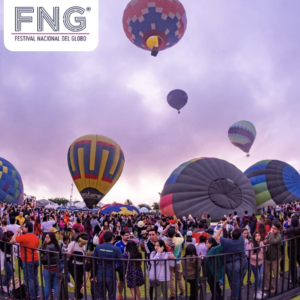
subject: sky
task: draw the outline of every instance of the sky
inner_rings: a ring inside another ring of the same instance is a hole
[[[0,156],[11,162],[21,174],[26,193],[40,198],[69,197],[72,180],[67,166],[67,152],[70,145],[76,138],[86,134],[100,134],[112,138],[122,147],[125,157],[125,167],[119,180],[101,203],[123,202],[129,198],[134,204],[159,202],[159,194],[172,171],[184,162],[196,157],[215,157],[226,160],[244,171],[253,164],[263,159],[278,159],[288,163],[300,170],[299,116],[300,108],[299,94],[300,90],[299,19],[300,2],[296,0],[284,1],[277,0],[227,1],[181,0],[186,9],[188,24],[184,37],[177,45],[165,51],[160,52],[156,58],[135,46],[127,39],[122,27],[122,16],[128,1],[121,0],[99,1],[99,44],[96,50],[89,52],[9,52],[3,44],[3,22],[0,22],[0,122]],[[251,150],[250,158],[229,142],[227,135],[228,128],[238,120],[250,120],[257,128],[257,138]],[[174,89],[184,89],[190,99],[180,115],[166,103],[167,94]],[[82,200],[75,187],[73,199]],[[1,1],[0,17],[3,21],[3,1]]]

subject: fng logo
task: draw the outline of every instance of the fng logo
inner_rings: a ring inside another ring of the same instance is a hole
[[[24,6],[24,0],[5,0],[4,7],[4,40],[6,48],[12,51],[90,51],[95,49],[98,44],[98,0],[84,0],[84,4],[89,6],[84,8],[81,4],[83,4],[83,0],[66,0],[62,1],[56,0],[28,0],[26,3],[30,2],[28,6]]]

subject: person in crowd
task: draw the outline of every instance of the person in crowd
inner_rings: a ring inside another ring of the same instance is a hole
[[[196,300],[199,298],[197,297],[198,291],[198,279],[201,269],[201,253],[199,256],[197,253],[196,248],[194,244],[189,244],[186,248],[185,255],[182,257],[186,258],[182,260],[183,270],[183,276],[186,281],[190,284],[190,294],[189,299],[192,300]]]
[[[18,224],[18,225],[22,226],[25,221],[25,218],[23,216],[23,212],[20,212],[18,216],[14,218],[17,220]]]
[[[169,224],[164,232],[165,238],[164,236],[164,241],[169,252],[173,253],[175,258],[180,258],[181,250],[181,246],[184,241],[184,240],[181,234],[178,230],[178,226],[176,224],[175,227],[174,227],[170,225]],[[183,284],[181,266],[181,261],[177,260],[175,264],[175,267],[170,266],[170,293],[171,295],[170,300],[174,300],[176,295],[175,282],[175,269],[176,267],[177,275],[177,281],[176,283],[178,286],[180,293],[179,295],[182,296],[184,295],[185,289]],[[177,233],[178,237],[176,235]]]
[[[124,268],[125,264],[124,263],[120,263],[117,268],[116,270],[118,273],[119,277],[118,288],[119,296],[118,300],[122,300],[123,296],[122,295],[124,287]],[[130,238],[130,234],[128,230],[124,229],[121,232],[121,234],[122,240],[121,240],[114,245],[119,248],[123,256],[127,244]]]
[[[70,280],[70,273],[68,269],[68,259],[67,254],[68,250],[68,246],[70,243],[70,239],[69,235],[64,235],[62,241],[60,241],[60,248],[62,255],[59,262],[60,272],[61,274],[65,269],[65,273],[67,273],[67,278],[68,286],[72,288],[74,287]]]
[[[11,231],[15,234],[18,230],[20,226],[20,225],[15,224],[17,223],[17,219],[16,221],[15,217],[11,216],[13,217],[10,217],[10,223],[7,227],[7,231]]]
[[[216,256],[216,255],[221,254],[223,253],[223,249],[222,245],[218,244],[215,238],[211,237],[207,239],[206,245],[208,250],[207,255],[207,274],[208,282],[210,289],[212,293],[212,297],[211,299],[221,300],[221,295],[222,291],[221,290],[220,283],[223,279],[222,268],[223,270],[223,258],[220,256]],[[210,256],[215,256],[217,257],[211,257]]]
[[[40,218],[37,217],[35,220],[34,225],[34,234],[40,239],[42,235],[42,231],[40,222]]]
[[[270,223],[273,221],[274,217],[271,213],[271,210],[268,210],[267,213],[267,220],[270,220]]]
[[[8,284],[9,283],[13,273],[12,274],[13,270],[12,262],[13,258],[12,253],[12,248],[10,244],[7,243],[10,243],[14,235],[15,234],[11,231],[5,231],[0,238],[0,247],[1,251],[4,255],[5,273],[2,284],[3,284],[3,290],[6,294],[7,293],[9,289]]]
[[[84,294],[87,290],[89,288],[89,284],[90,284],[92,300],[100,299],[99,298],[99,288],[103,288],[99,286],[98,287],[97,278],[96,280],[97,270],[97,264],[95,260],[94,262],[94,266],[92,260],[93,252],[87,252],[87,257],[84,268],[85,274],[85,280],[86,284],[83,284],[81,288],[81,293]]]
[[[45,252],[41,251],[41,262],[43,266],[44,287],[44,291],[45,299],[48,299],[50,295],[51,287],[54,291],[55,300],[57,299],[58,291],[58,282],[57,273],[59,265],[59,258],[57,254],[53,253]],[[55,234],[50,232],[45,235],[44,242],[41,248],[43,250],[54,252],[60,252],[60,248],[57,241]]]
[[[155,295],[155,299],[160,300],[161,294],[163,295],[162,299],[166,299],[168,296],[168,291],[170,287],[170,267],[175,267],[174,255],[168,251],[165,242],[162,240],[157,240],[154,245],[154,250],[150,254],[150,265],[149,272],[150,290],[153,289],[153,294]]]
[[[108,226],[104,226],[102,231],[99,236],[99,244],[103,244],[105,243],[104,234],[109,231],[110,231],[109,227]]]
[[[39,294],[38,270],[39,264],[39,258],[37,250],[32,250],[31,248],[38,249],[40,241],[39,241],[38,237],[34,235],[33,230],[33,226],[31,222],[25,222],[17,231],[14,235],[12,239],[12,243],[20,243],[21,260],[22,260],[23,273],[26,284],[28,282],[29,296],[31,300],[35,300],[38,298]],[[29,248],[24,248],[28,246]]]
[[[135,242],[129,240],[127,243],[123,257],[125,259],[129,259],[127,263],[126,270],[125,274],[126,274],[127,287],[130,288],[131,293],[133,299],[141,300],[141,297],[140,286],[144,285],[144,281],[143,272],[141,266],[141,262],[137,261],[136,262],[132,261],[129,261],[132,259],[142,259],[142,253],[140,252],[139,251]]]
[[[50,232],[50,228],[54,227],[57,222],[56,216],[54,216],[54,220],[50,220],[48,215],[43,217],[43,222],[41,226],[41,229],[43,234],[42,238],[42,242],[44,242],[44,238],[46,234]]]
[[[61,237],[63,237],[65,230],[65,222],[63,217],[61,217],[59,223],[60,238]]]
[[[116,300],[116,291],[115,282],[114,278],[116,278],[115,264],[116,262],[112,260],[105,260],[103,269],[103,261],[100,259],[97,262],[97,285],[100,287],[98,293],[99,299],[105,299],[106,291],[108,292],[108,300]],[[100,245],[96,246],[93,256],[97,258],[107,258],[118,260],[118,259],[122,259],[122,253],[119,247],[113,246],[114,240],[114,234],[108,230],[104,235],[105,243]],[[122,292],[118,298],[119,300],[123,299]],[[102,288],[105,283],[105,289]]]
[[[198,257],[201,253],[202,260],[207,254],[208,250],[206,242],[207,241],[206,237],[202,235],[201,237],[200,235],[200,238],[199,243],[195,245]]]
[[[98,220],[97,221],[97,216],[93,216],[92,220],[91,221],[91,225],[93,226],[93,230],[95,230],[95,227],[98,226],[100,227],[100,224]]]
[[[244,237],[241,233],[240,229],[237,228],[232,231],[231,236],[232,234],[232,239],[221,237],[221,233],[223,229],[226,225],[228,221],[225,221],[222,226],[215,235],[216,241],[220,243],[223,247],[224,253],[229,254],[235,252],[235,255],[226,255],[226,271],[228,278],[229,283],[233,293],[233,298],[242,300],[242,297],[240,297],[241,291],[241,281],[244,277],[247,271],[247,266],[248,264],[245,252],[245,244]],[[242,273],[242,277],[240,276]]]
[[[249,245],[249,255],[251,267],[251,269],[255,277],[254,290],[256,293],[256,298],[259,299],[265,298],[267,296],[262,290],[263,265],[264,253],[265,251],[264,244],[259,233],[260,232],[254,232],[252,238],[252,239]]]
[[[207,238],[208,237],[204,229],[203,223],[200,222],[198,225],[198,229],[195,229],[192,234],[192,237],[194,237],[196,241],[196,243],[199,243],[199,239],[201,235],[203,235]]]
[[[83,283],[84,270],[84,266],[83,257],[82,258],[79,256],[84,256],[86,253],[86,244],[88,243],[89,237],[86,233],[82,232],[77,235],[75,241],[71,242],[68,247],[68,252],[67,252],[70,256],[68,263],[68,269],[73,279],[76,283],[75,290],[75,299],[78,300],[83,298],[83,294],[81,292],[81,286]],[[78,256],[73,256],[73,254]]]
[[[79,217],[76,219],[76,223],[72,226],[72,229],[76,229],[75,228],[77,229],[79,233],[83,233],[84,231],[84,227],[81,223],[81,219]]]
[[[192,231],[188,231],[186,234],[187,237],[185,243],[186,247],[190,244],[194,244],[194,245],[196,244],[196,240],[193,236],[192,238],[193,233]],[[201,234],[200,237],[202,236]]]
[[[281,249],[280,245],[282,241],[281,230],[281,225],[278,220],[274,220],[270,231],[268,235],[265,239],[264,242],[265,245],[271,245],[267,249],[266,254],[264,270],[264,291],[270,291],[270,293],[275,293],[280,277],[277,273],[277,267],[280,262],[281,258]],[[271,282],[271,287],[270,284],[270,276],[273,271],[275,280],[275,284]]]
[[[86,232],[87,233],[89,237],[89,241],[87,246],[87,250],[91,250],[92,252],[93,248],[93,227],[92,227],[90,219],[89,218],[87,219],[86,220],[84,228],[84,232]]]
[[[297,282],[297,268],[296,261],[300,266],[300,233],[299,220],[297,216],[293,216],[288,222],[287,226],[283,233],[287,236],[288,239],[290,239],[288,242],[288,251],[287,251],[289,259],[289,267],[293,284],[295,285]]]

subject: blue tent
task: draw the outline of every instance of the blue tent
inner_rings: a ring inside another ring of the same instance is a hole
[[[86,207],[84,207],[79,210],[85,212],[87,211],[90,211],[90,209]]]
[[[69,210],[74,211],[79,210],[76,206],[72,206],[68,208]]]
[[[61,206],[57,208],[60,210],[67,210],[67,207],[65,206]]]

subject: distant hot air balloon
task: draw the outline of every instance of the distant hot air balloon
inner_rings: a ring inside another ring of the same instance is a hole
[[[218,221],[224,216],[236,211],[241,216],[246,210],[251,214],[256,212],[256,204],[254,191],[247,177],[238,169],[233,165],[223,160],[215,158],[196,158],[182,164],[173,171],[167,180],[161,193],[160,206],[161,213],[167,216],[175,216],[178,218],[186,217],[191,214],[195,218],[201,219],[204,212],[208,212],[213,221]]]
[[[14,166],[9,162],[3,158],[0,158],[0,202],[2,202],[10,204],[16,204],[21,205],[23,202],[23,183],[20,175]]]
[[[290,203],[293,202],[300,202],[300,173],[287,163],[277,160],[262,160],[253,165],[244,172],[253,186],[256,196],[257,207],[260,208],[276,204]]]
[[[68,164],[71,175],[82,197],[88,208],[91,208],[95,205],[105,196],[118,180],[123,170],[124,164],[124,154],[120,146],[116,142],[111,139],[101,135],[86,135],[75,140],[71,145],[68,152]]]
[[[187,21],[185,9],[179,0],[169,1],[171,0],[131,0],[128,4],[123,15],[123,27],[126,35],[129,40],[138,47],[151,52],[152,56],[157,56],[158,52],[171,47],[178,43],[184,34],[187,26]]]
[[[247,153],[247,157],[250,157],[249,152],[255,140],[256,136],[256,131],[255,127],[251,122],[247,121],[240,121],[235,123],[229,128],[228,132],[228,136],[231,143],[235,146],[239,148],[246,153]]]
[[[178,110],[178,114],[180,114],[180,109],[181,109],[185,106],[188,101],[188,96],[186,92],[182,90],[178,89],[177,89],[170,92],[167,97],[167,101],[170,106],[175,109]]]

